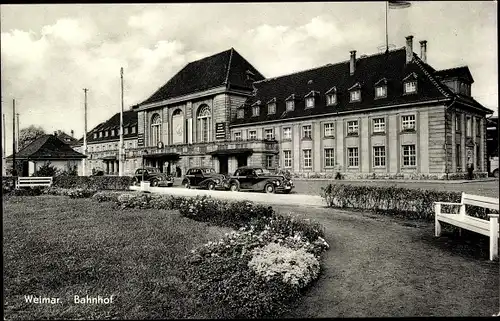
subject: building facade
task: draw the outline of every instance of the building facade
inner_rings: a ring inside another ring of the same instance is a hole
[[[311,177],[333,177],[338,171],[346,177],[427,178],[456,178],[465,176],[467,164],[472,163],[477,174],[482,175],[487,172],[486,129],[486,115],[493,113],[476,101],[471,94],[472,76],[467,66],[437,71],[426,62],[426,41],[421,41],[420,56],[413,53],[413,36],[407,36],[405,47],[383,53],[357,58],[356,51],[352,51],[349,60],[275,78],[267,79],[236,51],[232,49],[188,64],[150,97],[133,108],[129,113],[136,113],[137,135],[127,137],[136,144],[127,149],[128,169],[136,168],[144,160],[146,164],[179,176],[192,166],[209,166],[222,173],[232,173],[238,166],[257,165],[271,169],[286,169],[296,176]],[[98,135],[108,125],[102,124],[90,132]],[[103,140],[98,144],[105,144],[110,142]]]

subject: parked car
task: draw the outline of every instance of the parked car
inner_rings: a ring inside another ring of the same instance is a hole
[[[261,167],[245,166],[237,169],[234,174],[229,178],[228,186],[231,191],[264,191],[267,193],[273,193],[278,192],[289,193],[294,187],[292,180],[282,175],[273,174],[268,170]]]
[[[196,188],[213,190],[216,189],[227,189],[227,178],[222,174],[217,174],[213,168],[205,167],[195,167],[189,169],[183,179],[182,185],[187,188]]]
[[[498,178],[499,176],[499,157],[497,156],[493,156],[495,157],[490,157],[490,174],[495,177]]]
[[[143,168],[139,168],[135,171],[134,178],[134,182],[133,180],[134,185],[139,185],[143,178],[145,181],[149,181],[151,186],[159,186],[157,187],[165,186],[169,187],[173,185],[174,181],[174,176],[160,172],[159,168],[151,167],[145,167]]]

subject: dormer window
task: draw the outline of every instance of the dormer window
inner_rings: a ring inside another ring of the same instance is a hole
[[[357,102],[361,101],[361,87],[360,83],[357,83],[348,89],[348,90],[350,94],[350,102]]]
[[[409,94],[416,93],[417,91],[417,77],[415,73],[412,73],[405,78],[403,79],[404,89],[404,94]]]
[[[287,98],[285,99],[286,103],[286,111],[293,111],[294,109],[295,102],[295,98],[294,93]]]
[[[326,101],[328,106],[332,106],[336,104],[337,104],[337,96],[336,87],[333,87],[327,91],[326,94]]]
[[[113,128],[111,131],[111,136],[115,136],[115,131]]]
[[[99,138],[102,138],[103,137],[103,133],[101,130],[99,133]]]
[[[312,91],[305,95],[305,108],[313,108],[315,105],[315,95],[319,93],[318,92]]]
[[[382,98],[386,98],[387,96],[387,80],[384,78],[383,78],[376,83],[375,84],[375,98],[377,99]]]
[[[270,101],[269,101],[267,105],[268,109],[268,114],[275,114],[276,112],[276,98],[274,98]]]
[[[132,134],[135,134],[136,132],[136,127],[135,126],[131,127],[132,129]]]
[[[258,101],[252,105],[252,116],[255,117],[260,115],[260,104],[261,104],[260,100]]]
[[[98,134],[96,133],[95,134],[94,132],[93,137],[95,140],[98,136]]]
[[[243,119],[244,117],[244,110],[245,109],[241,108],[237,110],[237,118],[239,119]]]
[[[129,134],[129,127],[125,127],[124,130],[124,134],[126,134],[124,135]]]

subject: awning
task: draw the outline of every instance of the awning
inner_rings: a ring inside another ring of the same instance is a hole
[[[146,159],[176,159],[180,158],[180,154],[178,153],[155,153],[151,154],[145,154],[142,156]]]
[[[102,160],[117,160],[117,157],[115,156],[105,156],[100,159]]]
[[[234,149],[221,149],[214,151],[207,153],[215,156],[238,155],[252,154],[254,149],[248,148],[236,148]]]

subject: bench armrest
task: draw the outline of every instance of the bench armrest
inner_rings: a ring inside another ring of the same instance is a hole
[[[456,206],[460,205],[464,205],[462,203],[458,203],[446,202],[434,202],[434,204],[449,205],[458,205]]]

